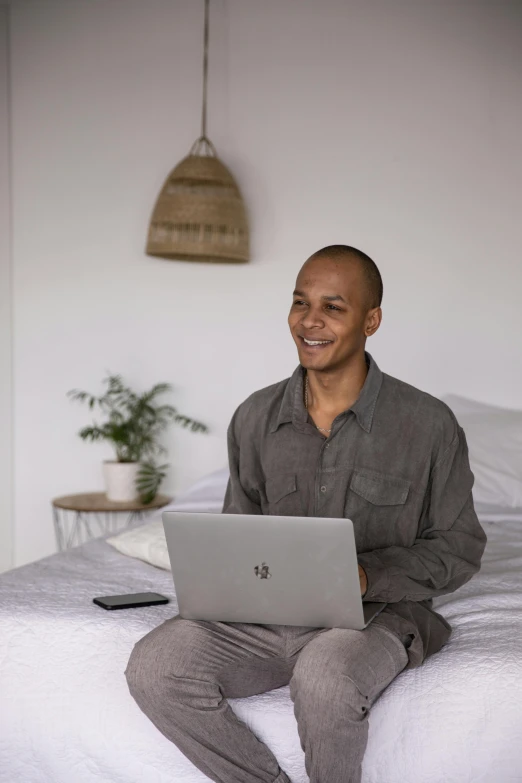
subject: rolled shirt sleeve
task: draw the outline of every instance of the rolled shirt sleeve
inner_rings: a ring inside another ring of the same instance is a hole
[[[393,546],[359,554],[358,561],[367,574],[367,589],[364,595],[364,601],[379,601],[395,603],[405,600],[420,601],[451,592],[464,584],[478,571],[486,542],[486,535],[478,520],[473,504],[472,489],[474,478],[470,467],[466,438],[463,429],[456,423],[456,434],[432,469],[429,483],[426,492],[425,510],[420,521],[417,538],[411,547]]]

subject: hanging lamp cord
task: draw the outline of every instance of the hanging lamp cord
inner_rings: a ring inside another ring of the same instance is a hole
[[[201,125],[201,134],[194,144],[190,152],[191,155],[196,155],[215,156],[216,152],[214,147],[207,135],[207,96],[208,74],[208,55],[209,33],[209,0],[204,0],[204,27],[203,50],[203,79],[202,102]]]
[[[202,106],[201,129],[201,139],[207,139],[207,94],[208,72],[208,51],[209,29],[209,0],[205,0],[204,23],[203,61],[203,83]]]

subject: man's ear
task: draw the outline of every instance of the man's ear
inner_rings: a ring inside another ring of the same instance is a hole
[[[372,309],[368,311],[366,318],[365,331],[365,335],[368,337],[373,335],[378,329],[381,323],[382,319],[382,309],[379,307]]]

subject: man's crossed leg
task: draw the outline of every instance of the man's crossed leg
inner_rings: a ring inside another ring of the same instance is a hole
[[[360,783],[361,765],[367,742],[369,709],[378,696],[407,664],[407,653],[401,641],[375,624],[362,631],[191,621],[176,617],[168,620],[148,634],[135,645],[125,672],[131,694],[142,710],[163,734],[177,746],[204,774],[217,783],[290,783],[273,754],[235,715],[226,699],[258,694],[289,684],[310,783]]]

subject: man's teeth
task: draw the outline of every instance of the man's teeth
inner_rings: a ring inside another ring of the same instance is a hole
[[[313,346],[319,345],[326,344],[332,341],[327,340],[323,341],[312,341],[308,340],[305,338],[303,338],[305,343],[308,345]]]

